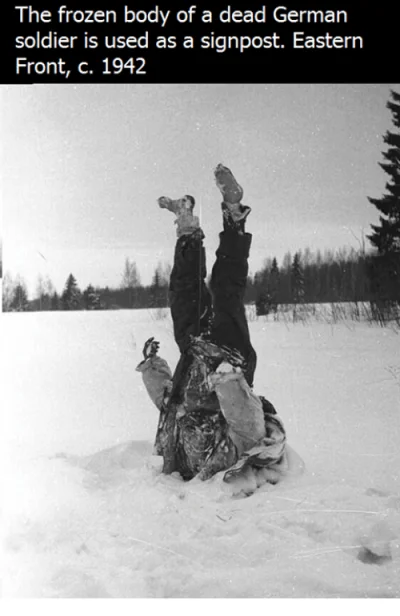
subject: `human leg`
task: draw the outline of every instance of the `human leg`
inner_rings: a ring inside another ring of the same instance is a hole
[[[169,291],[169,299],[175,339],[182,353],[187,349],[191,335],[198,335],[207,328],[211,314],[211,296],[205,284],[206,272],[206,263],[205,250],[203,244],[204,234],[199,225],[198,218],[192,215],[195,202],[193,197],[187,195],[181,199],[173,200],[163,197],[159,198],[159,206],[176,214],[177,238],[174,255],[174,263],[170,278]]]
[[[248,383],[252,388],[256,363],[256,353],[251,343],[249,330],[245,311],[244,300],[248,270],[248,256],[252,238],[250,234],[240,235],[223,231],[220,235],[220,243],[216,253],[216,261],[213,267],[211,281],[211,289],[213,301],[213,319],[211,333],[213,341],[217,344],[227,346],[238,350],[242,355],[245,361],[244,375]]]
[[[248,272],[248,260],[252,237],[250,233],[245,233],[244,227],[250,208],[243,206],[240,202],[243,196],[243,190],[237,183],[230,170],[219,164],[215,171],[216,181],[224,199],[222,205],[224,231],[219,235],[220,241],[219,246],[216,252],[216,260],[212,270],[211,289],[213,304],[213,319],[211,333],[213,341],[217,344],[237,349],[243,355],[245,362],[244,374],[248,383],[252,388],[256,363],[256,353],[251,344],[249,330],[245,310],[244,301]]]

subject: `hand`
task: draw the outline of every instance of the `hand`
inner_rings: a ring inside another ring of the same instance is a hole
[[[145,343],[143,349],[143,355],[145,359],[146,360],[154,356],[158,353],[160,345],[160,343],[159,342],[154,340],[154,337],[150,337]]]

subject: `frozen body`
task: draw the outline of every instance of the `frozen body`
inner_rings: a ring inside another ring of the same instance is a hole
[[[206,259],[203,244],[204,234],[193,211],[195,203],[194,198],[188,195],[178,200],[161,197],[158,204],[176,215],[177,239],[170,281],[169,296],[175,337],[181,356],[173,375],[167,363],[158,354],[159,343],[150,338],[144,349],[144,360],[137,366],[149,394],[160,413],[154,453],[164,458],[163,473],[179,472],[186,481],[196,476],[203,480],[208,479],[220,471],[227,471],[224,476],[226,483],[250,473],[257,478],[257,485],[267,480],[276,483],[287,464],[285,448],[286,436],[283,424],[271,403],[252,391],[257,359],[251,340],[245,312],[244,297],[248,273],[248,260],[252,236],[245,232],[245,222],[251,208],[242,204],[243,190],[229,169],[220,164],[215,168],[215,178],[222,195],[223,230],[219,236],[219,245],[211,275],[210,290],[206,285]],[[254,481],[249,483],[249,493],[254,489]]]
[[[179,358],[169,313],[161,320],[157,310],[13,313],[1,314],[3,443],[2,521],[3,539],[3,598],[400,598],[400,413],[399,396],[400,372],[398,331],[348,319],[337,322],[322,304],[304,324],[295,324],[286,319],[251,318],[248,325],[259,358],[254,387],[269,394],[285,412],[285,424],[289,438],[306,463],[307,472],[293,481],[262,485],[251,498],[234,499],[216,475],[208,481],[183,481],[176,475],[161,474],[162,458],[151,456],[158,412],[152,413],[146,389],[132,374],[136,362],[132,353],[147,329],[163,342],[163,354],[173,366]]]

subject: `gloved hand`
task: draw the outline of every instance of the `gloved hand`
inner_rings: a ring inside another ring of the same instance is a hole
[[[155,341],[154,337],[150,337],[145,343],[143,349],[143,355],[145,360],[149,359],[157,354],[159,350],[160,344],[158,341]]]

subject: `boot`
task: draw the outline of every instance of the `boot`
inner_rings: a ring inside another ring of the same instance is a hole
[[[243,190],[234,177],[231,171],[220,163],[217,166],[214,172],[216,183],[223,197],[224,202],[228,204],[240,204],[243,198]]]
[[[222,207],[224,230],[233,230],[243,234],[245,222],[248,215],[251,211],[250,207],[240,204],[243,197],[243,189],[238,183],[230,170],[219,163],[214,172],[216,183],[223,197]]]
[[[180,237],[183,235],[191,234],[199,228],[199,220],[197,216],[193,216],[193,211],[195,203],[195,199],[189,195],[185,195],[184,197],[174,200],[164,196],[158,199],[158,203],[160,208],[169,210],[177,216],[175,223],[177,226],[177,236]]]

